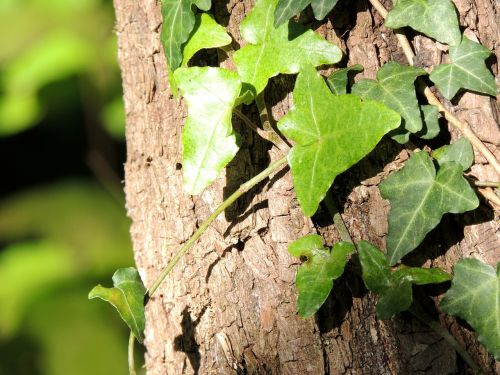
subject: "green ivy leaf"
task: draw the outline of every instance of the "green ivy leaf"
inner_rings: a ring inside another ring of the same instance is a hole
[[[380,191],[383,198],[389,200],[391,205],[388,218],[389,222],[389,230],[387,238],[388,259],[392,266],[420,244],[428,232],[438,225],[444,213],[462,213],[477,208],[479,204],[478,198],[463,175],[461,165],[454,162],[443,163],[436,174],[436,169],[429,155],[425,152],[418,152],[412,156],[401,170],[390,175],[380,186]]]
[[[289,247],[289,251],[292,256],[299,258],[308,258],[299,268],[296,277],[296,286],[299,291],[298,302],[298,312],[301,317],[308,317],[314,315],[327,298],[331,291],[333,286],[333,281],[342,275],[346,264],[348,255],[354,251],[354,246],[347,242],[340,242],[334,245],[333,249],[324,248],[321,236],[317,235],[307,235],[293,242]]]
[[[464,138],[457,139],[457,141],[450,145],[446,145],[434,151],[432,155],[437,161],[441,165],[451,161],[454,161],[458,163],[462,166],[462,170],[465,171],[470,168],[474,160],[474,154],[473,149],[471,144],[468,140]]]
[[[339,0],[279,0],[274,15],[275,19],[274,23],[275,27],[280,26],[295,15],[304,9],[305,9],[308,4],[311,4],[316,20],[323,20],[330,11],[331,11],[338,1]]]
[[[273,27],[273,14],[278,0],[258,0],[251,12],[241,23],[240,29],[243,37],[249,43],[235,53],[233,57],[244,86],[243,96],[248,95],[253,97],[263,91],[267,84],[269,79],[279,74],[291,74],[298,73],[301,68],[310,64],[317,66],[336,63],[341,60],[342,54],[339,48],[324,39],[319,35],[294,22],[289,22],[277,28]],[[247,99],[247,104],[252,101]]]
[[[447,292],[441,302],[440,306],[444,312],[457,316],[467,321],[477,333],[479,341],[484,344],[487,350],[494,355],[496,360],[500,360],[500,263],[497,264],[497,271],[491,266],[476,259],[467,258],[459,261],[454,268],[454,276],[452,282],[452,286]]]
[[[312,216],[325,196],[336,176],[348,169],[370,152],[387,132],[398,127],[400,123],[400,116],[377,101],[363,101],[355,95],[344,95],[336,96],[331,93],[322,77],[317,73],[314,67],[310,66],[299,73],[293,93],[294,106],[287,115],[280,120],[278,124],[280,131],[296,143],[288,154],[288,159],[298,200],[305,215]]]
[[[200,9],[204,11],[206,11],[210,10],[211,6],[211,0],[193,0],[193,4],[194,4]]]
[[[436,67],[430,74],[430,78],[436,85],[439,90],[447,99],[451,100],[460,89],[464,89],[486,94],[496,96],[497,91],[495,79],[486,66],[484,60],[490,56],[492,52],[483,46],[464,37],[459,45],[450,47],[450,64],[442,64]]]
[[[173,72],[180,66],[183,59],[182,49],[182,45],[188,40],[189,36],[195,25],[195,17],[192,8],[192,0],[162,0],[162,13],[163,21],[161,33],[161,39],[169,69]]]
[[[452,276],[437,268],[427,269],[402,267],[393,273],[384,253],[366,241],[361,241],[358,245],[359,257],[362,269],[362,276],[367,288],[379,296],[379,300],[376,307],[378,317],[382,319],[388,319],[399,312],[407,310],[411,306],[412,300],[412,284],[422,285],[436,283],[441,283],[450,280]]]
[[[389,12],[384,25],[390,28],[395,29],[408,26],[443,43],[454,45],[460,43],[461,35],[455,8],[451,0],[398,0],[393,9]]]
[[[363,71],[363,66],[357,64],[352,66],[345,68],[340,69],[332,73],[327,80],[328,85],[330,89],[334,95],[338,95],[347,94],[347,87],[349,83],[349,73],[352,72],[358,73]]]
[[[352,93],[358,95],[364,99],[370,99],[379,101],[383,103],[400,114],[403,120],[401,129],[394,133],[393,138],[401,143],[405,143],[409,141],[409,136],[408,132],[415,133],[421,130],[423,126],[421,115],[416,95],[414,83],[416,77],[427,74],[423,69],[402,65],[395,62],[389,62],[380,68],[377,74],[377,80],[364,79],[356,83],[352,89]]]
[[[143,333],[145,326],[144,301],[146,290],[142,282],[139,274],[134,267],[117,269],[112,278],[114,288],[106,288],[99,285],[93,288],[88,295],[88,299],[99,298],[113,305],[132,332],[138,341],[142,343],[144,338]]]
[[[437,107],[432,105],[421,105],[420,108],[423,118],[423,129],[415,134],[419,138],[427,140],[435,138],[440,132],[440,128],[438,119],[439,111]]]
[[[233,108],[241,88],[241,83],[237,74],[224,69],[207,67],[194,67],[192,68],[180,68],[174,73],[174,77],[187,103],[189,114],[182,132],[184,189],[190,194],[197,194],[214,181],[219,173],[234,157],[238,150],[238,136],[233,130],[231,122]]]

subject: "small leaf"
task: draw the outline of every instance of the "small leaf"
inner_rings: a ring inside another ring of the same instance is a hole
[[[460,89],[464,89],[486,94],[496,96],[497,91],[495,79],[486,66],[484,61],[493,53],[483,46],[468,39],[469,38],[463,37],[462,42],[458,45],[450,47],[450,64],[442,64],[436,67],[430,74],[430,78],[436,85],[439,90],[447,99],[451,100]]]
[[[197,194],[214,181],[219,173],[234,157],[238,150],[238,138],[232,127],[232,110],[241,88],[241,83],[236,73],[224,69],[208,67],[195,67],[191,68],[180,68],[174,73],[174,77],[187,103],[189,114],[182,132],[184,189],[190,194]]]
[[[243,37],[249,43],[234,54],[234,59],[246,91],[241,95],[248,95],[252,98],[264,90],[270,78],[282,74],[291,74],[298,73],[300,69],[307,65],[317,66],[336,63],[341,59],[342,53],[338,47],[325,40],[319,35],[296,23],[291,21],[277,28],[273,27],[273,14],[278,0],[258,0],[251,12],[241,23],[240,29]],[[251,99],[245,101],[248,105]]]
[[[121,317],[129,327],[138,341],[142,343],[144,338],[143,333],[145,326],[144,301],[146,290],[142,282],[139,274],[134,267],[118,269],[112,277],[114,288],[106,288],[99,285],[93,288],[88,295],[88,299],[99,298],[108,302],[115,307]]]
[[[193,4],[194,4],[201,10],[206,11],[210,10],[211,6],[211,0],[193,0]]]
[[[274,14],[275,18],[274,25],[276,27],[280,26],[298,13],[306,8],[308,4],[311,4],[316,20],[323,20],[330,11],[331,11],[338,1],[339,0],[279,0]]]
[[[399,115],[382,104],[374,101],[361,101],[359,97],[352,95],[344,95],[336,96],[331,93],[323,79],[311,65],[299,74],[293,93],[294,107],[288,114],[279,121],[278,126],[282,132],[296,143],[288,154],[288,161],[290,165],[297,197],[305,215],[312,216],[325,196],[336,176],[348,169],[370,152],[387,132],[398,127],[400,122]]]
[[[487,350],[499,361],[500,357],[500,265],[498,262],[496,273],[493,267],[476,259],[468,258],[459,261],[454,268],[454,276],[452,282],[452,286],[445,295],[440,305],[443,311],[449,314],[457,316],[467,321],[477,333],[479,341],[484,344]]]
[[[406,66],[393,62],[388,62],[377,72],[377,80],[364,79],[356,83],[352,89],[352,93],[357,95],[364,99],[370,99],[380,101],[401,115],[402,119],[402,128],[393,133],[397,141],[401,143],[406,143],[409,138],[408,132],[415,133],[421,130],[423,126],[415,89],[414,82],[417,77],[427,73],[422,69]]]
[[[435,138],[440,132],[440,128],[438,119],[439,111],[437,107],[432,105],[424,105],[420,106],[423,117],[423,129],[415,134],[419,138],[427,140]]]
[[[347,88],[349,81],[349,73],[352,72],[358,73],[363,71],[363,67],[358,64],[345,68],[340,69],[332,73],[327,80],[328,85],[330,89],[334,95],[338,95],[347,94]]]
[[[307,235],[289,245],[289,250],[290,254],[296,257],[306,257],[307,259],[299,268],[296,277],[296,286],[299,291],[298,302],[298,312],[301,317],[308,317],[313,315],[322,305],[332,290],[334,280],[338,278],[343,274],[348,255],[354,251],[354,246],[346,242],[338,242],[331,250],[323,246],[323,242],[321,236],[315,235]]]
[[[429,155],[425,152],[418,152],[412,156],[401,170],[390,175],[380,186],[380,191],[383,198],[389,200],[391,205],[389,213],[389,229],[387,240],[388,259],[392,266],[404,256],[417,247],[431,230],[438,225],[444,213],[462,213],[477,208],[479,204],[477,197],[462,173],[462,168],[460,164],[453,162],[443,163],[437,172]]]
[[[408,26],[443,43],[454,45],[460,43],[461,37],[456,10],[451,0],[398,0],[395,6],[388,14],[385,25],[390,28],[395,29]]]
[[[474,160],[474,154],[473,149],[471,144],[466,138],[461,138],[452,144],[444,146],[434,151],[432,155],[437,161],[441,165],[453,161],[458,163],[462,166],[462,170],[465,171],[470,168]]]

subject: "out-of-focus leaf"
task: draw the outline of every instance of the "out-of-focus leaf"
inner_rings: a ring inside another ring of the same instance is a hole
[[[33,93],[29,92],[25,94],[19,93],[10,93],[0,97],[0,136],[9,136],[23,131],[33,126],[40,115],[41,110],[39,102],[36,96]]]
[[[124,139],[125,135],[125,110],[123,101],[123,97],[119,96],[105,106],[103,110],[102,116],[104,125],[106,129],[111,135],[117,139]]]
[[[454,276],[452,282],[452,286],[445,295],[440,305],[444,312],[457,316],[467,321],[477,333],[479,341],[484,344],[488,351],[493,354],[496,360],[500,360],[500,264],[497,264],[497,271],[491,266],[476,259],[468,258],[459,261],[454,268]]]
[[[437,160],[440,165],[442,165],[448,162],[456,162],[462,166],[463,172],[470,168],[474,160],[474,154],[472,146],[470,142],[465,138],[461,138],[452,144],[443,146],[435,150],[431,155]]]
[[[323,20],[333,8],[339,0],[278,0],[278,4],[275,11],[274,15],[275,19],[274,24],[276,27],[280,26],[287,21],[292,17],[304,9],[305,9],[308,4],[311,4],[316,20]]]
[[[349,73],[352,72],[358,73],[363,71],[363,67],[358,64],[345,68],[340,69],[332,73],[327,80],[328,85],[330,89],[334,95],[341,95],[347,93],[347,88],[349,81]]]
[[[348,169],[370,152],[387,132],[398,127],[400,123],[399,115],[378,102],[367,100],[362,102],[359,97],[352,95],[344,95],[336,96],[331,93],[322,77],[317,73],[314,67],[310,66],[301,71],[297,79],[293,94],[294,108],[277,123],[280,131],[296,143],[288,154],[288,161],[290,165],[297,197],[305,215],[312,216],[325,196],[336,176]]]
[[[193,0],[193,3],[200,9],[204,11],[208,11],[211,7],[211,0]]]
[[[113,305],[125,322],[129,327],[138,341],[142,343],[144,338],[143,333],[145,326],[144,300],[146,291],[139,274],[134,267],[118,269],[112,277],[114,288],[106,288],[99,285],[93,288],[88,295],[88,299],[99,298]]]
[[[439,121],[438,122],[439,111],[437,107],[432,105],[422,105],[420,107],[423,117],[423,129],[415,134],[418,137],[426,140],[435,138],[439,134],[440,130]]]
[[[317,235],[307,235],[293,242],[289,247],[290,254],[298,258],[304,257],[308,259],[299,267],[296,277],[296,286],[299,291],[298,302],[298,312],[301,317],[308,317],[314,315],[327,298],[331,291],[333,286],[333,281],[338,278],[343,274],[346,263],[349,254],[354,251],[354,246],[346,242],[338,242],[331,250],[323,246],[323,242],[321,236]]]

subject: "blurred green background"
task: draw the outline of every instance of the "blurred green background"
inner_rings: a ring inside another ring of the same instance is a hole
[[[87,294],[97,282],[111,287],[111,277],[115,269],[133,264],[128,221],[126,217],[122,184],[125,155],[124,134],[124,113],[119,70],[117,64],[116,37],[113,31],[114,16],[111,0],[0,0],[0,157],[2,174],[0,188],[0,374],[89,375],[127,373],[126,349],[128,337],[127,329],[111,306],[97,300],[88,301]]]

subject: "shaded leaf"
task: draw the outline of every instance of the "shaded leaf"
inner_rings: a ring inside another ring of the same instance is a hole
[[[430,78],[436,85],[439,90],[447,99],[451,100],[460,89],[464,89],[495,96],[497,92],[495,79],[486,66],[484,61],[493,53],[483,46],[464,37],[459,45],[450,47],[450,52],[449,52],[451,63],[438,65],[430,74]]]
[[[308,317],[314,315],[327,298],[331,291],[333,286],[333,281],[342,275],[346,264],[348,255],[354,251],[354,246],[346,242],[340,242],[334,245],[333,249],[324,248],[321,236],[317,235],[307,235],[293,242],[289,247],[290,254],[298,258],[304,257],[308,259],[300,265],[296,277],[296,286],[299,291],[298,302],[298,312],[301,317]]]
[[[308,4],[311,4],[316,20],[323,20],[330,11],[331,11],[338,1],[339,0],[279,0],[274,14],[275,19],[274,23],[275,27],[281,26],[284,23],[301,11],[306,8]]]
[[[393,62],[389,62],[380,68],[377,74],[377,80],[364,79],[356,83],[352,89],[352,93],[358,95],[364,99],[370,99],[379,101],[400,114],[403,120],[401,128],[392,134],[394,139],[401,143],[405,143],[409,140],[409,136],[408,132],[415,133],[421,130],[423,125],[415,89],[414,82],[417,77],[427,73],[422,69],[403,65]]]
[[[478,198],[462,174],[462,168],[460,164],[453,162],[444,163],[436,173],[436,169],[429,155],[425,152],[418,152],[412,156],[401,170],[390,175],[385,181],[380,184],[380,191],[383,198],[389,200],[391,205],[388,218],[389,222],[389,230],[387,238],[387,248],[389,263],[393,265],[419,245],[429,231],[438,225],[444,213],[460,213],[475,209],[479,204]]]
[[[453,161],[458,163],[462,166],[462,170],[465,171],[470,168],[474,160],[474,154],[473,149],[471,144],[466,138],[461,138],[452,144],[444,146],[434,151],[432,155],[437,161],[441,165]]]
[[[277,28],[273,27],[274,11],[278,0],[258,0],[253,9],[241,23],[240,28],[242,36],[249,43],[235,53],[233,57],[246,91],[241,94],[251,98],[263,91],[267,84],[269,79],[280,74],[291,74],[298,73],[304,66],[309,65],[317,66],[335,63],[341,60],[342,54],[339,48],[324,39],[319,35],[294,22],[290,21]],[[246,104],[252,101],[248,98]]]
[[[115,272],[112,278],[114,288],[106,288],[99,285],[93,288],[88,295],[88,299],[99,298],[113,305],[125,322],[129,327],[138,341],[142,343],[143,339],[143,332],[145,328],[144,297],[147,292],[136,269],[132,267],[119,269]]]
[[[194,4],[200,9],[204,11],[208,11],[211,7],[211,0],[193,0],[193,4]]]
[[[355,95],[333,95],[323,79],[311,65],[299,73],[293,93],[294,108],[278,122],[278,128],[295,143],[288,155],[296,193],[304,214],[310,216],[314,214],[337,175],[348,169],[370,152],[387,132],[398,127],[400,122],[400,116],[377,101],[363,101]]]
[[[419,138],[428,140],[436,137],[440,132],[440,128],[438,119],[439,111],[437,107],[432,105],[424,105],[420,106],[423,117],[423,129],[415,134]]]
[[[358,73],[363,71],[363,66],[357,64],[352,66],[345,68],[340,69],[334,72],[328,77],[327,82],[330,89],[334,95],[338,95],[347,94],[347,87],[349,83],[349,73],[352,72]]]
[[[241,88],[241,83],[236,73],[223,69],[207,67],[201,68],[195,67],[193,68],[180,68],[174,73],[174,77],[187,103],[189,114],[182,132],[184,189],[190,194],[197,194],[214,181],[222,169],[231,161],[238,151],[238,143],[237,134],[233,131],[231,121],[233,108]]]
[[[386,27],[395,29],[408,26],[443,43],[454,45],[460,43],[461,36],[455,7],[451,0],[398,0],[393,9],[389,12],[385,22]]]

